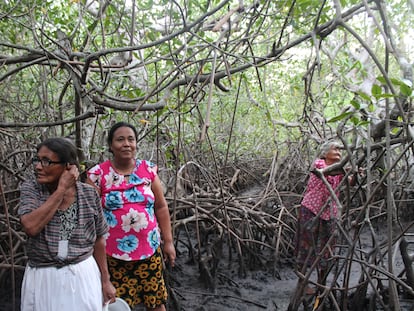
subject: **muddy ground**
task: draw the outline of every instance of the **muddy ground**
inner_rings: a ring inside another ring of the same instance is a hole
[[[201,280],[198,265],[194,263],[189,263],[185,256],[178,256],[176,267],[168,271],[169,279],[172,289],[171,296],[176,299],[170,299],[168,310],[180,310],[195,311],[199,310],[212,311],[218,310],[239,311],[247,310],[252,311],[286,310],[289,303],[289,298],[296,285],[296,277],[293,270],[289,267],[280,268],[278,275],[273,275],[271,268],[267,271],[262,270],[254,271],[248,271],[245,276],[239,276],[238,270],[235,264],[233,269],[228,269],[225,267],[220,267],[216,277],[216,288],[208,288],[205,283]],[[0,311],[12,311],[11,298],[11,288],[2,288],[3,295],[0,299]],[[142,307],[137,307],[133,311],[143,310]],[[19,311],[18,300],[15,311]],[[16,283],[21,283],[18,279]]]
[[[223,252],[223,258],[218,264],[214,278],[214,283],[208,282],[203,278],[197,262],[191,260],[186,247],[178,246],[176,267],[168,269],[167,279],[171,289],[171,293],[168,308],[171,311],[179,310],[186,311],[270,311],[287,310],[291,298],[296,289],[297,279],[294,269],[293,260],[286,260],[282,263],[273,264],[257,269],[246,269],[242,276],[239,269],[239,265],[234,258],[230,260],[228,251]],[[12,311],[12,296],[11,277],[8,284],[0,284],[0,311]],[[16,306],[14,311],[19,311],[19,288],[22,275],[22,271],[17,271],[16,276]],[[401,297],[401,310],[414,310],[414,300]],[[357,283],[362,271],[357,264],[351,272],[351,286]],[[396,251],[395,269],[402,272],[404,267]],[[369,247],[369,237],[367,234],[365,244],[361,247]],[[141,311],[143,307],[137,307],[133,311]],[[379,306],[374,310],[385,310]],[[299,310],[305,310],[302,305]],[[383,240],[387,239],[384,234]]]
[[[224,310],[233,311],[258,311],[287,310],[292,292],[295,290],[297,279],[293,269],[289,266],[279,268],[276,274],[270,266],[268,270],[247,271],[245,276],[240,276],[236,268],[228,269],[225,267],[216,274],[216,288],[207,288],[205,283],[200,280],[197,265],[185,263],[178,259],[178,266],[171,271],[172,277],[176,280],[172,282],[173,291],[178,300],[182,310],[207,311],[220,311]]]

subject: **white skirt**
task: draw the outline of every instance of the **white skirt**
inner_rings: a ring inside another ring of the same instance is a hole
[[[21,311],[102,311],[103,305],[102,289],[99,268],[93,256],[77,264],[65,266],[61,268],[51,267],[34,268],[26,266],[25,272],[22,284],[21,303]]]

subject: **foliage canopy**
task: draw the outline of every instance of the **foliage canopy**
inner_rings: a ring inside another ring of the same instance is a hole
[[[9,128],[25,128],[24,133],[30,137],[29,128],[43,127],[43,135],[75,135],[79,146],[88,156],[92,153],[91,134],[97,121],[104,128],[114,119],[146,120],[150,126],[144,132],[153,130],[159,121],[178,145],[178,121],[193,129],[179,135],[184,144],[203,140],[208,133],[219,153],[229,153],[233,159],[259,151],[268,156],[284,141],[298,141],[309,128],[306,138],[317,143],[335,134],[335,128],[344,117],[351,120],[350,126],[363,125],[367,112],[372,120],[379,120],[378,114],[384,110],[384,99],[392,99],[391,104],[401,106],[404,101],[412,96],[409,71],[412,43],[408,41],[411,31],[412,14],[405,14],[412,9],[403,1],[382,2],[340,1],[127,1],[7,1],[1,3],[0,84],[2,97],[1,126]]]

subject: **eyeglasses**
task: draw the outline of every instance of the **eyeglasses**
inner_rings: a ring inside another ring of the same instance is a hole
[[[36,166],[39,163],[41,163],[42,167],[48,167],[52,165],[53,164],[62,164],[65,162],[57,161],[53,161],[49,159],[45,158],[39,159],[38,157],[34,157],[33,159],[32,157],[32,164]]]

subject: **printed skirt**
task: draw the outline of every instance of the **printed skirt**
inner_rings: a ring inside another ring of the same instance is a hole
[[[116,289],[118,298],[119,297],[126,301],[131,308],[139,304],[143,303],[147,308],[151,309],[166,304],[167,300],[167,291],[163,274],[163,259],[161,253],[161,248],[159,247],[153,255],[147,259],[135,261],[124,261],[107,256],[108,265],[112,283]]]
[[[335,251],[333,250],[336,240],[334,235],[335,231],[335,220],[324,220],[318,217],[305,207],[301,206],[298,217],[298,224],[296,240],[296,254],[298,269],[303,271],[303,268],[312,266],[316,260],[318,260],[317,267],[322,270],[326,270],[329,264],[329,260]]]

